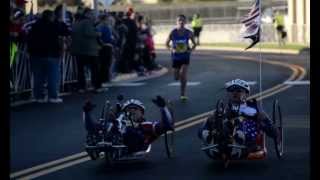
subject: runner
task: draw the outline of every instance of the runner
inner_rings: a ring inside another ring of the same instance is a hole
[[[174,79],[176,80],[180,80],[180,99],[185,102],[188,98],[186,95],[187,76],[187,72],[190,61],[190,59],[191,51],[195,49],[196,45],[192,31],[186,28],[185,29],[186,17],[183,15],[179,15],[177,18],[177,27],[172,30],[169,35],[166,41],[166,45],[169,50],[171,50],[172,60],[172,66],[174,70]],[[190,49],[189,43],[190,39],[192,43],[192,47]],[[172,46],[170,46],[170,41],[172,41]]]

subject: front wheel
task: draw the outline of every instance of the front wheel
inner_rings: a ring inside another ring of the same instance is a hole
[[[284,150],[283,145],[284,147],[283,134],[284,136],[283,129],[283,125],[281,109],[279,104],[278,100],[275,100],[273,103],[273,111],[272,116],[273,124],[276,129],[278,136],[274,138],[274,141],[276,153],[278,158],[281,159],[283,156]]]
[[[166,152],[168,158],[173,158],[174,154],[174,135],[175,131],[173,130],[174,131],[169,131],[165,132],[164,136],[165,140],[165,144]]]

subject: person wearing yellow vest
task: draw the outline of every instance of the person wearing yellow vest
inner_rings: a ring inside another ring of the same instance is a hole
[[[279,46],[284,45],[285,45],[285,41],[284,41],[287,35],[286,31],[285,30],[284,16],[282,13],[281,15],[279,11],[277,11],[274,18],[274,25],[277,31],[277,36],[279,44]]]
[[[202,17],[201,19],[200,14],[196,13],[195,15],[194,13],[191,24],[194,32],[194,37],[196,41],[197,45],[200,45],[200,34],[202,30],[203,22]]]
[[[15,61],[16,54],[18,50],[18,48],[15,42],[11,42],[10,45],[10,68],[11,68]]]

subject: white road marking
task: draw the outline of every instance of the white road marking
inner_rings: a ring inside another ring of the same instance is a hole
[[[246,82],[250,85],[254,85],[258,83],[255,81],[248,81]]]
[[[46,168],[57,164],[63,163],[70,160],[79,158],[83,156],[83,157],[87,156],[87,152],[82,152],[80,153],[79,153],[66,157],[57,160],[51,161],[51,162],[32,167],[32,168],[25,169],[25,170],[10,174],[10,178],[14,178],[32,172]]]
[[[90,160],[90,157],[86,157],[79,159],[75,161],[68,162],[68,163],[57,166],[41,171],[38,172],[27,176],[25,176],[21,178],[17,178],[17,180],[28,180],[32,179],[48,174],[65,168],[76,165],[77,164],[79,164]]]
[[[201,84],[201,82],[187,82],[187,86],[196,86]],[[172,82],[174,83],[169,83],[168,86],[180,86],[180,82]]]
[[[139,83],[128,82],[126,83],[114,83],[108,84],[104,87],[133,87],[142,86],[146,84],[146,83],[143,82]]]
[[[310,81],[306,81],[308,80],[304,81],[285,81],[284,84],[291,85],[310,85]]]

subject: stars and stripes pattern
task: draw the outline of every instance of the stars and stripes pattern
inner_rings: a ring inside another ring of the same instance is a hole
[[[255,121],[251,119],[247,119],[237,127],[237,130],[241,130],[240,131],[244,132],[245,136],[246,142],[251,142],[256,140],[257,134],[258,133],[257,129],[257,125]]]
[[[242,36],[244,37],[242,38],[248,38],[252,40],[252,43],[244,50],[246,50],[252,47],[260,41],[261,21],[261,0],[255,0],[254,4],[252,6],[250,11],[244,18],[241,22],[243,25],[244,32]]]

